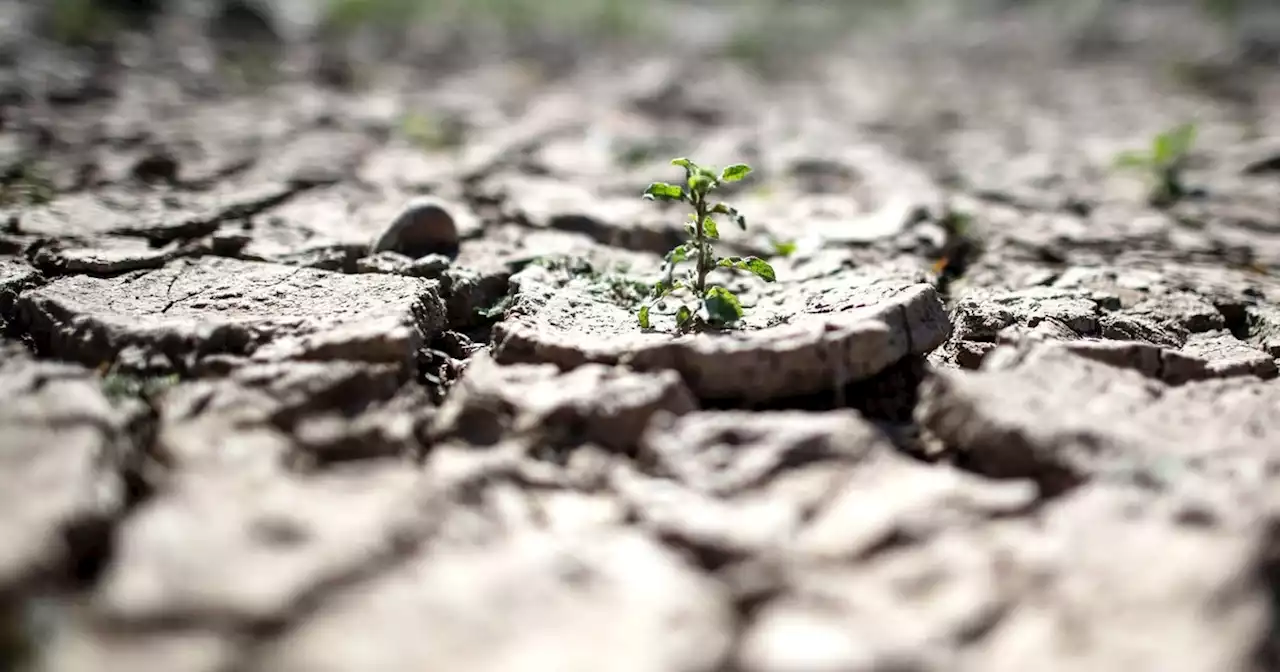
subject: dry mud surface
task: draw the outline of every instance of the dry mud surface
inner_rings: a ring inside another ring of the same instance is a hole
[[[1116,19],[1129,32],[1097,44],[1044,20],[914,29],[827,55],[796,77],[763,80],[736,63],[660,56],[587,62],[555,77],[507,65],[469,66],[441,75],[395,66],[353,90],[297,73],[270,87],[223,90],[163,59],[112,68],[29,37],[6,34],[0,155],[7,167],[36,156],[53,193],[32,200],[9,169],[0,255],[0,668],[68,672],[404,672],[430,670],[601,672],[1260,672],[1280,670],[1280,65],[1265,54],[1212,56],[1213,27],[1152,8]],[[671,178],[677,154],[720,165],[745,159],[757,172],[730,195],[751,224],[722,243],[731,253],[764,255],[778,271],[776,284],[724,275],[749,309],[740,330],[672,336],[667,316],[646,332],[635,322],[636,283],[650,283],[680,232],[681,213],[638,198],[648,181]],[[1187,118],[1198,120],[1201,135],[1186,177],[1198,193],[1168,209],[1147,205],[1141,181],[1109,169],[1112,156]],[[402,120],[411,113],[457,125],[460,141],[424,147]],[[1171,67],[1177,48],[1209,77]],[[795,240],[795,253],[780,256],[771,238]]]

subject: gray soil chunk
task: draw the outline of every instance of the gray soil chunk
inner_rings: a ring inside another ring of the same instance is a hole
[[[159,270],[109,278],[81,276],[60,278],[20,297],[19,320],[43,352],[93,365],[114,360],[126,347],[135,346],[167,356],[177,368],[191,368],[200,358],[213,354],[235,354],[261,360],[349,360],[403,364],[412,354],[423,336],[442,328],[445,310],[429,281],[396,276],[370,275],[351,276],[300,268],[216,258],[176,261]]]
[[[1081,339],[1056,343],[1052,346],[1083,357],[1112,366],[1135,370],[1148,377],[1173,385],[1178,385],[1191,381],[1238,375],[1257,375],[1273,378],[1274,373],[1263,376],[1271,365],[1270,361],[1257,358],[1255,353],[1243,353],[1236,351],[1238,358],[1234,363],[1231,359],[1207,360],[1180,350],[1165,348],[1140,341]],[[1020,360],[1025,352],[1002,349],[992,359],[989,368],[1000,368]]]
[[[330,462],[341,456],[369,458],[407,452],[414,447],[415,425],[426,420],[421,409],[401,407],[403,400],[395,401],[406,376],[399,366],[345,362],[284,362],[241,366],[224,377],[184,382],[168,390],[158,399],[159,423],[154,451],[169,464],[184,470],[260,471],[268,473],[281,467],[286,460],[310,457]]]
[[[947,528],[922,540],[900,539],[854,564],[793,564],[782,567],[773,598],[753,614],[738,646],[734,669],[768,672],[807,670],[946,670],[1011,672],[1028,669],[1068,671],[1145,669],[1186,671],[1256,669],[1250,661],[1269,636],[1262,550],[1265,537],[1260,529],[1185,524],[1169,507],[1156,505],[1128,490],[1087,490],[1048,505],[1028,520],[991,521],[976,526]]]
[[[1074,334],[1049,333],[1042,327],[1052,323],[1047,321],[1033,330],[1010,326],[999,334],[998,343],[1016,347],[1002,349],[992,356],[996,344],[961,342],[962,345],[988,345],[989,349],[981,353],[980,359],[972,364],[957,356],[957,361],[967,368],[1003,368],[1020,361],[1030,351],[1035,351],[1037,347],[1058,348],[1105,364],[1134,370],[1171,385],[1178,385],[1191,381],[1240,376],[1254,376],[1265,379],[1277,377],[1277,367],[1273,357],[1240,341],[1226,331],[1210,332],[1188,335],[1182,347],[1167,347],[1136,339],[1076,338]]]
[[[233,665],[238,656],[234,637],[212,630],[169,630],[150,633],[132,633],[111,632],[110,628],[94,628],[90,623],[77,627],[63,627],[51,638],[34,669],[40,672],[217,672]]]
[[[517,286],[514,304],[494,330],[495,358],[501,362],[547,362],[569,369],[587,362],[624,363],[637,370],[676,369],[698,397],[766,400],[825,391],[875,375],[906,356],[927,354],[945,340],[951,326],[934,287],[869,271],[835,279],[820,278],[770,285],[748,299],[748,312],[740,328],[714,334],[675,335],[671,318],[654,315],[655,331],[643,331],[637,322],[634,304],[607,294],[580,277],[561,285],[532,267],[511,281]]]
[[[726,596],[714,581],[697,573],[678,554],[635,532],[600,530],[556,537],[530,532],[516,534],[508,541],[472,550],[440,549],[394,572],[330,600],[319,613],[276,642],[248,669],[277,672],[335,672],[353,670],[473,670],[477,672],[510,672],[552,670],[567,672],[708,672],[721,668],[732,641],[733,613]]]
[[[783,412],[752,413],[727,411],[691,413],[682,417],[666,414],[659,416],[644,435],[640,459],[656,475],[668,477],[696,491],[711,495],[730,496],[758,486],[784,471],[802,468],[805,464],[828,462],[859,462],[873,452],[891,449],[884,436],[852,412],[815,413]]]
[[[239,221],[286,201],[296,193],[297,187],[276,183],[260,183],[250,186],[230,186],[207,192],[114,189],[92,193],[67,194],[59,197],[48,204],[26,210],[21,214],[21,229],[25,232],[48,236],[84,236],[114,233],[161,241],[193,238],[213,233],[222,222]]]
[[[639,197],[640,189],[630,196],[601,196],[590,189],[559,180],[539,177],[508,176],[498,182],[500,192],[504,192],[510,203],[510,217],[534,229],[551,230],[583,234],[601,244],[631,250],[662,254],[684,241],[687,236],[680,227],[672,223],[680,218],[662,212]]]
[[[1078,290],[1065,290],[1053,288],[1030,288],[1016,292],[998,293],[974,292],[957,302],[952,316],[955,324],[954,335],[957,339],[973,341],[994,341],[1001,330],[1013,325],[1034,327],[1046,320],[1052,319],[1079,335],[1094,335],[1098,329],[1098,309],[1096,303],[1089,294]]]
[[[1269,305],[1264,306],[1250,306],[1247,311],[1248,339],[1251,344],[1273,357],[1280,357],[1280,308]]]
[[[1228,270],[1190,266],[1184,268],[1168,265],[1154,267],[1076,267],[1041,281],[1049,285],[998,290],[964,289],[952,315],[956,326],[947,344],[932,358],[940,364],[978,368],[993,344],[1036,340],[1081,341],[1067,348],[1112,358],[1122,351],[1142,350],[1147,360],[1154,355],[1169,360],[1170,368],[1151,374],[1173,384],[1202,378],[1238,375],[1274,376],[1274,364],[1266,350],[1266,304],[1260,303],[1265,293],[1258,277]],[[1147,365],[1132,368],[1150,370]]]
[[[194,247],[182,248],[174,244],[166,248],[154,248],[147,241],[136,238],[94,238],[78,242],[58,242],[38,248],[30,257],[35,265],[48,275],[74,274],[111,275],[138,270],[160,268],[167,262],[184,254],[190,254],[196,251]]]
[[[1136,371],[1112,367],[1055,347],[1036,347],[1009,365],[997,366],[1004,357],[997,357],[979,372],[941,371],[925,383],[918,415],[922,424],[953,449],[966,466],[994,478],[1031,477],[1052,493],[1097,477],[1159,482],[1167,472],[1191,475],[1209,473],[1244,478],[1250,469],[1265,469],[1276,462],[1276,438],[1280,433],[1280,384],[1248,376],[1188,383],[1174,388]]]
[[[432,254],[457,255],[459,247],[459,226],[455,222],[455,212],[459,211],[460,206],[446,203],[435,197],[421,197],[409,203],[374,241],[371,247],[371,253],[391,251],[401,253],[413,259]]]
[[[175,619],[191,622],[252,624],[278,618],[309,593],[393,558],[406,545],[426,533],[429,506],[420,473],[403,463],[368,463],[337,468],[312,476],[254,473],[208,476],[195,475],[179,479],[164,496],[141,507],[119,531],[116,557],[93,596],[93,608],[103,617],[119,623],[152,623]]]
[[[696,410],[697,403],[676,372],[639,373],[622,368],[590,363],[564,374],[554,365],[499,365],[487,356],[478,355],[470,360],[464,372],[437,414],[430,433],[438,439],[455,438],[487,446],[514,434],[544,445],[576,445],[588,441],[616,451],[632,451],[652,416],[659,412],[681,414]]]
[[[6,257],[0,257],[0,330],[7,329],[15,314],[17,299],[20,293],[34,286],[37,282],[39,275],[35,269],[21,259]]]
[[[1256,657],[1271,639],[1266,572],[1267,534],[1256,517],[1240,526],[1198,522],[1183,507],[1166,505],[1125,489],[1089,488],[1047,508],[1033,529],[1008,529],[986,565],[998,572],[996,594],[1016,595],[1017,603],[995,613],[974,630],[987,633],[950,670],[1010,672],[1032,668],[1054,672],[1143,669],[1194,672],[1208,670],[1243,672],[1257,669]]]
[[[356,272],[361,273],[375,273],[412,275],[409,270],[413,263],[413,259],[397,252],[384,251],[362,258],[356,262]]]
[[[768,412],[710,411],[656,418],[645,435],[639,460],[645,476],[621,470],[613,473],[613,486],[636,512],[642,526],[665,539],[691,549],[717,565],[733,559],[790,558],[796,561],[849,561],[891,543],[915,543],[940,531],[1022,511],[1034,500],[1035,488],[1029,483],[995,483],[949,468],[927,466],[897,454],[887,436],[853,412]]]
[[[7,503],[0,517],[0,535],[5,541],[0,548],[0,596],[37,586],[28,582],[57,577],[78,561],[94,562],[105,549],[110,524],[123,505],[123,484],[118,471],[124,457],[124,420],[103,395],[94,376],[78,367],[54,363],[38,363],[17,355],[0,361],[0,454],[0,489]]]
[[[432,253],[443,253],[451,257],[457,255],[460,235],[473,235],[478,231],[479,221],[465,206],[435,197],[412,197],[402,192],[340,184],[331,187],[306,191],[271,209],[255,220],[252,240],[245,248],[245,253],[266,260],[281,260],[332,248],[357,250],[359,256],[366,253],[397,252],[414,259]],[[238,223],[228,222],[223,231],[233,232],[239,229]]]
[[[1206,369],[1212,377],[1224,377],[1250,375],[1266,379],[1277,377],[1277,365],[1272,355],[1261,351],[1235,338],[1231,333],[1224,331],[1213,331],[1202,333],[1191,334],[1182,349],[1182,353],[1206,361]]]

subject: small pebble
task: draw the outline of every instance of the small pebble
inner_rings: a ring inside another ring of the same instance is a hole
[[[436,254],[452,257],[457,255],[459,247],[459,231],[450,207],[437,198],[422,197],[413,200],[408,204],[382,234],[377,237],[371,248],[371,254],[386,251],[398,252],[414,259]]]

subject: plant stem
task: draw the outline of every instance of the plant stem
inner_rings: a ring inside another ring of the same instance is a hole
[[[704,198],[696,197],[694,203],[696,222],[697,270],[696,292],[699,297],[705,295],[705,281],[709,270],[706,265],[709,256],[706,252],[706,242],[703,224],[706,216]]]

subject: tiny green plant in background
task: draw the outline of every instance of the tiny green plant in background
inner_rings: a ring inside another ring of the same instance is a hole
[[[128,399],[152,399],[178,383],[180,378],[174,374],[143,377],[117,372],[109,368],[104,368],[101,382],[101,386],[104,394],[111,402],[118,404]]]
[[[419,112],[410,112],[401,119],[401,130],[406,139],[424,151],[433,151],[455,149],[464,144],[467,130],[461,120],[433,116]]]
[[[22,207],[43,205],[52,201],[56,194],[56,187],[51,179],[39,166],[28,163],[19,163],[4,170],[0,177],[0,208]]]
[[[788,257],[796,253],[799,247],[798,243],[793,239],[785,239],[776,237],[770,234],[769,239],[770,244],[774,251],[775,255],[782,257]]]
[[[1171,205],[1189,194],[1183,178],[1183,173],[1197,134],[1196,124],[1185,123],[1158,134],[1153,138],[1149,150],[1120,153],[1116,161],[1118,167],[1146,172],[1152,184],[1148,200],[1153,206],[1162,207]]]
[[[363,27],[386,28],[396,26],[405,26],[418,17],[427,4],[417,0],[328,0],[324,6],[321,22],[322,29],[332,34],[350,34]]]
[[[120,26],[119,18],[97,0],[52,0],[47,6],[47,21],[52,37],[60,43],[70,45],[84,45],[106,38],[117,31]]]
[[[746,164],[730,165],[718,173],[712,169],[700,166],[684,158],[672,159],[672,165],[684,168],[686,178],[683,185],[658,182],[649,185],[643,196],[648,200],[684,202],[693,209],[685,228],[690,237],[687,242],[676,247],[666,255],[662,278],[653,286],[648,299],[639,309],[638,318],[642,328],[650,329],[650,311],[656,305],[661,306],[665,297],[676,293],[691,294],[696,302],[696,309],[681,301],[676,313],[677,326],[683,331],[700,323],[712,326],[726,326],[738,321],[743,316],[743,308],[737,296],[722,286],[707,284],[707,277],[714,268],[726,268],[749,272],[768,282],[776,281],[774,269],[765,261],[756,257],[715,257],[712,245],[720,237],[716,215],[727,217],[745,231],[746,221],[736,209],[722,202],[711,202],[709,195],[722,184],[741,181],[752,171]],[[679,264],[691,259],[696,263],[694,269],[677,278],[676,269]]]

